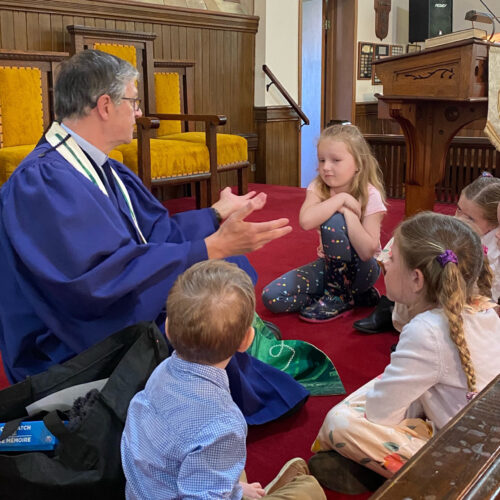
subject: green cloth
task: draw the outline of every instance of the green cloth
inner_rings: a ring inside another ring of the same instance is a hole
[[[298,340],[277,340],[271,331],[256,313],[252,325],[255,330],[255,339],[247,352],[261,361],[271,365],[278,369],[287,373],[300,383],[313,395],[332,395],[345,394],[345,390],[335,367],[327,355],[311,344]]]

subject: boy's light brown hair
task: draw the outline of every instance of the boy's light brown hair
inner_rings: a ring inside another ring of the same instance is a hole
[[[167,302],[168,334],[170,341],[180,357],[188,361],[204,364],[215,364],[229,358],[237,351],[253,321],[255,306],[255,293],[251,279],[246,273],[235,265],[222,260],[209,260],[195,264],[178,277],[170,292]]]

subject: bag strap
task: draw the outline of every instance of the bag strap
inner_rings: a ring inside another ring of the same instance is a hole
[[[43,418],[43,420],[48,430],[59,440],[60,444],[58,448],[58,453],[63,461],[76,470],[87,470],[95,468],[99,459],[99,455],[98,451],[80,436],[76,433],[69,431],[62,419],[63,414],[57,410],[49,413]]]
[[[1,433],[0,434],[0,441],[6,439],[12,435],[17,429],[23,420],[25,420],[25,417],[21,417],[16,419],[11,420],[8,422],[6,422]]]
[[[163,335],[154,323],[149,323],[145,328],[142,335],[138,338],[125,355],[118,365],[105,386],[101,392],[101,399],[123,424],[125,423],[128,407],[131,399],[137,392],[143,389],[146,382],[154,368],[171,353]]]

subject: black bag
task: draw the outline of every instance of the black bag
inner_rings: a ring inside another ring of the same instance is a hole
[[[0,498],[17,500],[50,499],[76,500],[82,498],[90,500],[124,498],[125,479],[122,471],[120,455],[120,441],[130,400],[138,391],[142,390],[149,376],[158,364],[170,354],[166,339],[154,323],[143,322],[127,328],[116,333],[64,363],[52,367],[46,371],[0,391],[0,422],[12,422],[4,428],[3,437],[18,427],[20,421],[27,420],[25,407],[33,402],[66,388],[109,377],[101,392],[93,391],[95,398],[81,418],[76,429],[64,425],[63,421],[66,417],[58,411],[50,412],[43,417],[46,426],[60,441],[53,452],[32,451],[18,454],[0,454]]]

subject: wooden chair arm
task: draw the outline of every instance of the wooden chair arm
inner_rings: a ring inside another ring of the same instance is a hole
[[[219,199],[219,184],[217,170],[217,152],[216,127],[225,124],[227,120],[226,116],[222,115],[171,114],[155,114],[155,116],[144,116],[136,119],[137,126],[138,148],[138,170],[139,176],[147,188],[151,190],[151,161],[150,146],[149,142],[152,137],[153,130],[158,128],[161,120],[197,121],[201,121],[205,122],[205,131],[206,143],[209,155],[209,168],[210,174],[208,193],[208,202],[210,206]]]
[[[136,118],[136,124],[139,125],[144,130],[158,129],[160,125],[160,120],[154,117],[145,116],[141,116],[143,117]]]
[[[154,116],[160,120],[168,120],[191,121],[202,121],[211,123],[217,126],[226,124],[227,120],[226,116],[222,115],[209,115],[187,114],[161,114],[155,113]]]

